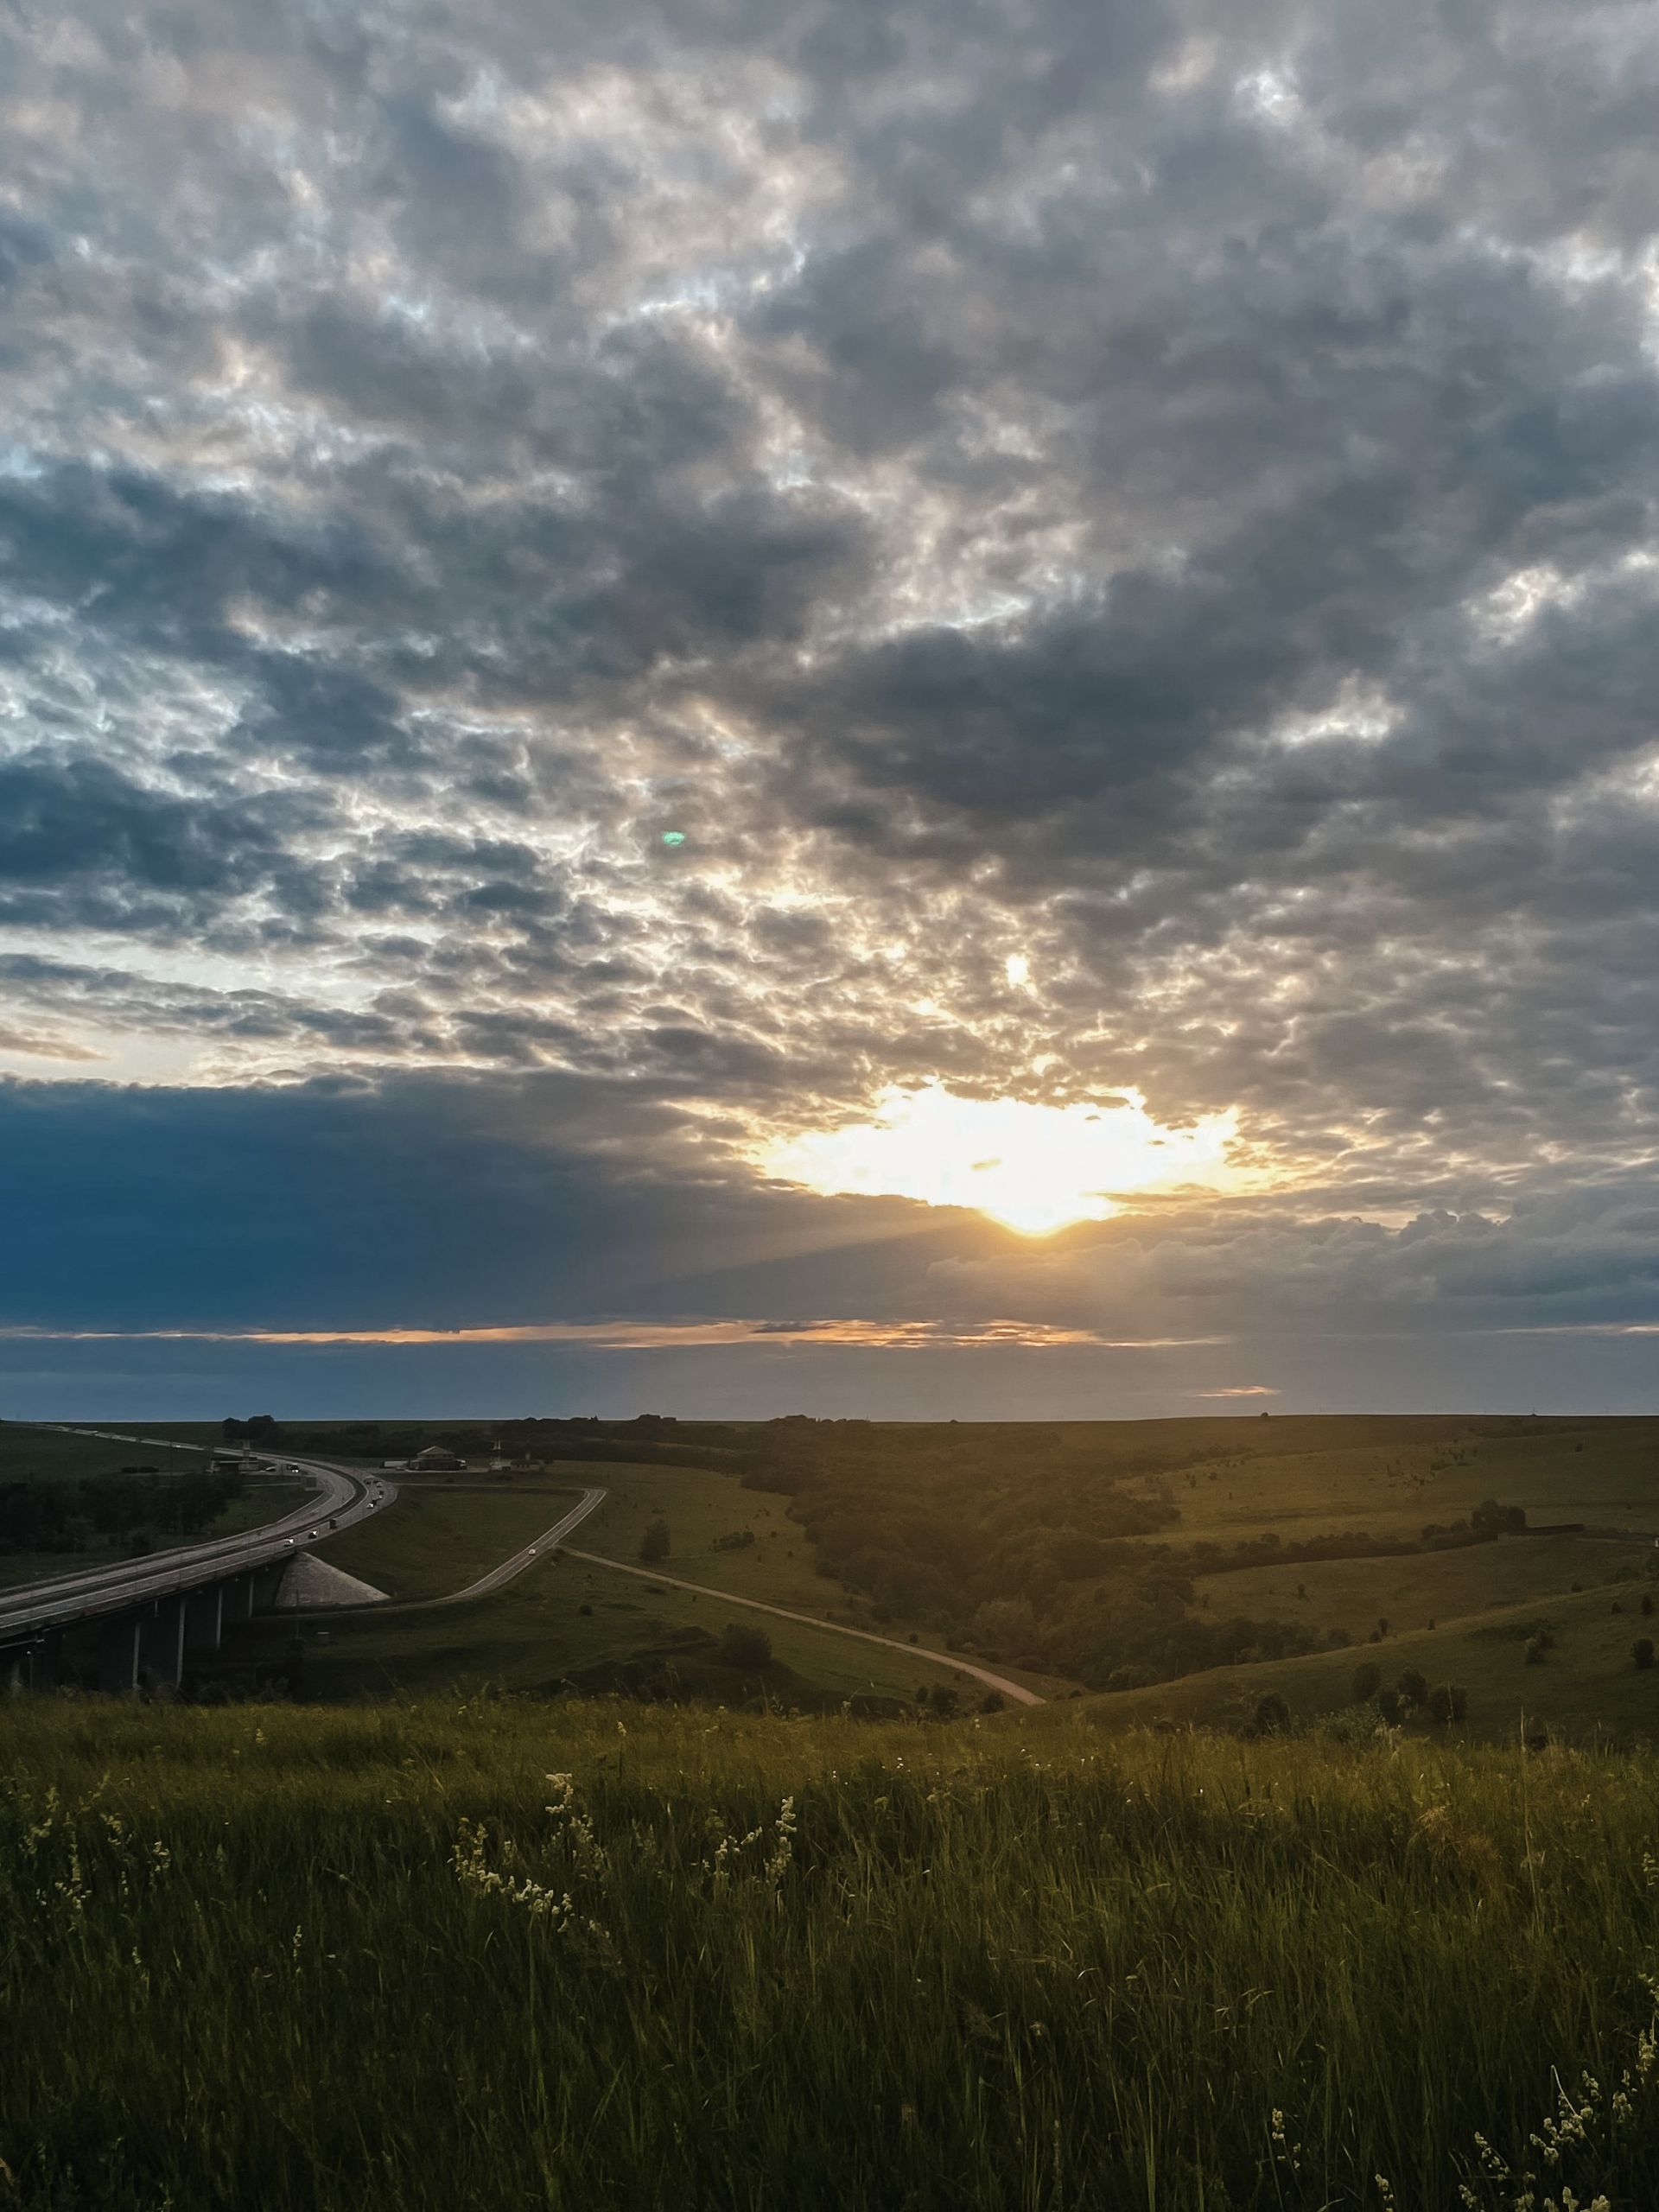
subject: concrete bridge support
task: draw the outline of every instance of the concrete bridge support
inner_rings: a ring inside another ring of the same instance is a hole
[[[25,1691],[48,1691],[55,1687],[60,1676],[62,1631],[52,1629],[42,1631],[33,1642],[15,1645],[0,1656],[0,1679],[10,1694],[16,1694]]]
[[[141,1617],[139,1664],[141,1679],[147,1675],[155,1683],[177,1688],[182,1677],[186,1633],[187,1610],[185,1597],[179,1595],[156,1600]]]
[[[186,1650],[218,1651],[222,1641],[227,1586],[221,1582],[189,1592],[185,1602],[184,1640]]]
[[[133,1694],[138,1688],[141,1617],[136,1611],[106,1616],[100,1623],[98,1662],[99,1689],[115,1694]]]
[[[28,1686],[32,1689],[44,1691],[55,1688],[60,1678],[61,1659],[62,1633],[60,1630],[48,1630],[29,1649]]]

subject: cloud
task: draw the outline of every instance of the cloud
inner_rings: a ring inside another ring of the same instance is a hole
[[[1134,1091],[1171,1128],[1233,1113],[1263,1198],[1247,1211],[1146,1208],[1125,1235],[1017,1264],[952,1215],[930,1224],[935,1274],[858,1280],[823,1254],[709,1317],[888,1315],[1103,1333],[1230,1333],[1251,1312],[1378,1327],[1427,1311],[1484,1328],[1507,1302],[1541,1327],[1643,1319],[1651,1282],[1643,1165],[1659,1154],[1659,543],[1645,109],[1652,72],[1637,10],[1510,0],[1393,35],[1363,5],[896,8],[435,9],[336,25],[191,1],[140,26],[102,4],[0,30],[0,281],[10,415],[0,482],[0,949],[12,1053],[239,1094],[233,1104],[30,1093],[29,1145],[114,1141],[131,1182],[93,1173],[110,1217],[177,1255],[175,1280],[237,1288],[164,1216],[180,1130],[296,1157],[370,1128],[477,1182],[479,1220],[521,1252],[494,1132],[556,1108],[575,1117],[560,1202],[583,1237],[596,1156],[639,1282],[685,1279],[688,1246],[776,1220],[810,1253],[826,1205],[746,1185],[743,1148],[861,1120],[888,1085],[1066,1106]],[[385,1217],[321,1325],[386,1325]],[[297,1223],[270,1228],[271,1314],[305,1328]],[[503,1326],[548,1314],[525,1253]],[[46,1267],[34,1320],[74,1315],[70,1281]],[[419,1325],[493,1326],[468,1294]],[[449,1205],[410,1170],[410,1211]]]

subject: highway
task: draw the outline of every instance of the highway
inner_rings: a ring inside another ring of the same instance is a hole
[[[0,1591],[0,1644],[15,1645],[41,1631],[161,1598],[247,1570],[274,1565],[394,1502],[397,1487],[380,1474],[358,1475],[320,1461],[278,1458],[260,1462],[280,1471],[296,1467],[320,1484],[320,1491],[305,1503],[259,1529]],[[124,1436],[112,1440],[153,1442]]]

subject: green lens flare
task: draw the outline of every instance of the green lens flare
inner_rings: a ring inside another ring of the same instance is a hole
[[[678,847],[685,842],[685,834],[676,830],[662,832],[661,841],[664,845],[672,847]]]

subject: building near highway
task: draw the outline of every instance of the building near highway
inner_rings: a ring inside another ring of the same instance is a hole
[[[434,1444],[405,1462],[407,1471],[421,1473],[465,1471],[467,1462],[446,1447]]]

